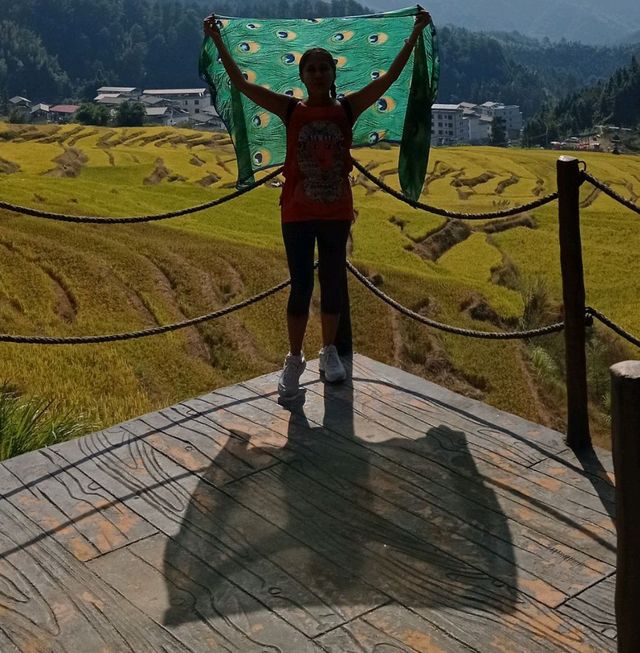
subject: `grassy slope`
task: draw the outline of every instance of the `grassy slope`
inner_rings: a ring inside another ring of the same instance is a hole
[[[278,233],[278,189],[262,188],[219,208],[177,220],[138,226],[92,226],[55,223],[0,212],[0,331],[7,333],[86,334],[128,331],[202,314],[260,291],[288,276]],[[286,348],[283,295],[198,329],[126,343],[77,347],[0,346],[3,377],[31,394],[52,398],[107,425],[211,389],[278,368]],[[0,158],[20,165],[18,173],[0,174],[1,196],[7,201],[63,212],[114,215],[145,214],[193,205],[227,193],[234,178],[233,152],[224,138],[183,130],[147,129],[111,130],[73,126],[32,128],[0,126],[0,131],[13,132],[0,142]],[[461,307],[474,300],[484,300],[505,320],[515,321],[523,314],[522,294],[491,282],[492,272],[506,258],[514,263],[522,279],[543,276],[555,301],[559,303],[560,286],[555,205],[535,212],[538,229],[515,228],[489,237],[479,231],[434,262],[421,259],[413,249],[417,242],[443,224],[441,219],[412,209],[360,184],[354,190],[360,215],[354,227],[353,258],[361,268],[383,275],[383,289],[406,304],[446,323],[493,330],[495,326],[473,320]],[[352,285],[355,339],[358,351],[405,368],[494,405],[541,422],[560,425],[562,406],[539,391],[524,347],[520,342],[494,343],[438,334],[397,316],[360,288]],[[530,201],[536,188],[547,194],[555,188],[555,153],[484,148],[434,149],[429,168],[446,173],[431,182],[422,200],[455,210],[478,211]],[[640,333],[634,254],[640,246],[640,227],[634,215],[602,197],[584,211],[583,224],[588,301],[635,333]],[[640,187],[640,160],[593,154],[588,158],[589,170],[629,197]],[[46,176],[57,164],[53,160],[72,146],[85,157],[77,177]],[[397,150],[356,150],[359,161],[373,165],[377,175],[397,165]],[[158,159],[181,180],[147,185],[143,181],[154,173]],[[471,179],[489,171],[494,177],[484,183],[454,188],[452,178]],[[306,348],[311,355],[319,345],[317,321],[313,319]],[[221,179],[206,189],[195,183],[210,173]],[[518,181],[496,195],[497,184],[514,176]],[[397,187],[397,176],[388,173],[386,180]]]

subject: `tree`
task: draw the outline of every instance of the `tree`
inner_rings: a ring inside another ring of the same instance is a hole
[[[503,146],[507,144],[506,123],[505,119],[501,117],[494,117],[492,124],[491,137],[490,145],[499,146]]]
[[[145,108],[143,104],[139,102],[132,102],[126,101],[119,106],[115,118],[115,124],[118,126],[142,126],[145,120],[146,114]]]
[[[110,119],[110,111],[106,106],[92,103],[83,103],[76,113],[75,117],[76,121],[82,124],[103,126],[107,125]]]

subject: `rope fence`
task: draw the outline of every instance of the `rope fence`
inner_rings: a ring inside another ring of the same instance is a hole
[[[384,293],[378,288],[350,262],[346,262],[348,269],[358,281],[376,296],[402,314],[429,327],[448,333],[472,338],[497,340],[520,339],[526,339],[543,336],[562,331],[565,327],[563,322],[557,323],[533,330],[512,332],[493,332],[473,330],[447,325],[428,318],[404,306]]]
[[[0,334],[0,342],[19,344],[56,345],[94,344],[124,341],[172,332],[222,317],[268,298],[290,285],[290,278],[269,289],[240,302],[205,315],[175,323],[137,331],[106,335],[59,337]],[[280,167],[254,183],[218,199],[189,208],[153,215],[116,218],[88,216],[75,216],[48,212],[15,205],[0,200],[0,208],[25,215],[66,222],[97,224],[126,224],[158,221],[191,214],[217,206],[237,198],[265,184],[282,173],[284,168]],[[561,322],[526,331],[502,332],[483,331],[461,328],[437,322],[406,307],[387,295],[378,288],[348,260],[347,268],[360,283],[381,300],[405,316],[439,331],[471,338],[496,340],[527,339],[557,333],[565,329],[565,323]],[[353,165],[367,178],[387,193],[415,208],[451,219],[466,220],[483,220],[508,217],[540,207],[558,199],[560,193],[556,192],[533,202],[506,210],[474,214],[456,213],[411,200],[373,175],[353,158]],[[590,326],[595,318],[633,345],[640,347],[640,339],[628,332],[596,309],[588,306],[585,311],[585,323]],[[588,182],[631,210],[640,213],[640,207],[626,199],[583,169],[580,174],[579,184]]]
[[[44,336],[23,336],[0,334],[0,342],[45,345],[73,345],[117,342],[167,333],[219,318],[261,301],[285,288],[292,282],[288,279],[269,289],[243,301],[211,313],[177,323],[124,333],[95,336],[75,336],[63,338]],[[251,184],[215,200],[189,208],[159,214],[117,218],[68,215],[24,207],[0,201],[0,208],[25,215],[59,221],[92,224],[127,224],[165,220],[206,210],[233,200],[267,183],[283,172],[281,167]],[[528,331],[498,332],[465,329],[437,322],[406,307],[384,293],[348,260],[347,268],[355,278],[373,294],[400,313],[420,323],[443,332],[466,337],[493,340],[529,339],[560,332],[566,327],[564,321]],[[536,209],[558,199],[560,193],[556,192],[526,204],[504,210],[485,213],[459,213],[413,201],[371,173],[356,160],[352,159],[355,168],[377,186],[397,199],[415,208],[451,219],[464,220],[485,220],[508,217]],[[631,334],[594,308],[586,307],[585,318],[588,323],[595,318],[633,345],[640,347],[640,339]],[[580,174],[579,185],[587,181],[613,199],[635,212],[640,213],[639,207],[584,170]]]
[[[284,171],[282,166],[271,173],[249,185],[217,199],[192,207],[160,214],[117,218],[90,216],[78,216],[48,212],[36,209],[16,205],[0,200],[0,208],[19,214],[51,220],[64,222],[90,224],[126,224],[154,222],[192,214],[218,206],[235,199],[267,183]]]
[[[591,307],[587,307],[586,311],[588,315],[599,320],[603,324],[632,344],[640,348],[640,338],[635,337],[623,328],[599,311]]]
[[[491,212],[481,213],[461,213],[449,211],[438,207],[431,206],[421,202],[412,200],[399,191],[386,184],[383,180],[371,174],[367,169],[354,159],[352,159],[354,167],[369,180],[390,195],[416,209],[418,209],[450,219],[455,219],[469,221],[494,219],[514,216],[519,214],[539,208],[558,199],[558,192],[552,193],[544,197],[521,206]]]
[[[640,214],[640,206],[639,206],[625,198],[603,182],[594,177],[585,171],[582,172],[584,180],[588,182],[616,201],[636,213]]]
[[[222,317],[268,298],[287,287],[292,282],[288,279],[273,287],[235,304],[205,315],[172,324],[131,332],[116,334],[93,336],[59,337],[37,336],[20,336],[4,334],[0,334],[0,342],[20,344],[47,345],[74,345],[95,344],[124,341],[162,334],[186,328]]]

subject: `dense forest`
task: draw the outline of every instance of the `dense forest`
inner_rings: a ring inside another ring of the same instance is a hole
[[[20,94],[34,100],[57,99],[88,99],[94,97],[96,87],[104,84],[161,87],[190,87],[198,83],[197,62],[202,39],[202,20],[211,10],[211,3],[200,0],[60,0],[54,3],[49,0],[0,0],[0,91],[5,97]],[[314,0],[236,1],[222,0],[215,3],[216,11],[223,15],[239,15],[271,17],[294,17],[362,14],[369,10],[352,0]]]
[[[550,141],[589,130],[596,124],[608,124],[620,127],[640,128],[640,58],[634,55],[629,66],[619,68],[606,82],[599,82],[570,94],[556,103],[545,106],[527,123],[524,134],[524,142],[529,145],[539,144],[544,146]]]
[[[197,60],[202,38],[201,20],[211,10],[211,3],[204,0],[59,0],[53,4],[50,0],[0,0],[0,102],[18,93],[36,101],[80,101],[93,98],[96,88],[102,85],[131,85],[143,87],[182,87],[202,84],[197,75]],[[558,117],[571,111],[572,104],[576,102],[580,110],[574,124],[582,126],[591,108],[594,116],[616,120],[623,113],[624,99],[615,100],[612,95],[628,85],[623,67],[640,48],[629,44],[614,48],[563,42],[538,41],[518,34],[483,34],[445,25],[439,31],[442,68],[439,102],[494,100],[521,105],[525,117],[533,117],[536,121],[552,119],[560,125],[569,125],[569,120]],[[341,16],[368,13],[368,8],[352,0],[221,0],[214,5],[220,14],[271,17]],[[597,97],[598,106],[584,108]],[[608,100],[600,100],[606,86]],[[635,120],[625,116],[625,123]]]

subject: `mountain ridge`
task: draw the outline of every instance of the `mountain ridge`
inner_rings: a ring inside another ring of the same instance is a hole
[[[629,0],[611,0],[607,5],[607,11],[603,11],[596,0],[539,0],[535,3],[525,0],[476,0],[473,4],[462,0],[431,0],[424,5],[431,13],[436,25],[452,24],[476,31],[518,31],[526,35],[541,39],[547,38],[552,41],[568,40],[594,44],[616,44],[640,38],[640,3]],[[367,4],[377,10],[390,10],[408,6],[407,0],[372,0]]]

